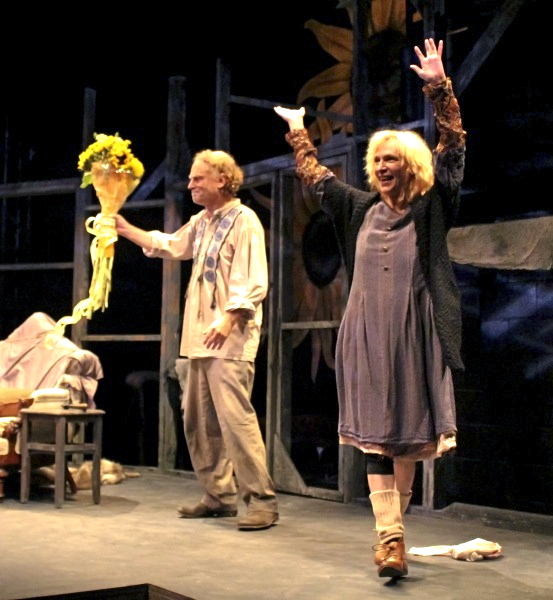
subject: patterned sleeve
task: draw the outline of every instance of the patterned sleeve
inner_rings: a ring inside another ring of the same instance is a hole
[[[434,114],[436,125],[439,135],[439,139],[436,151],[441,152],[445,149],[465,147],[466,133],[463,129],[460,111],[458,102],[453,92],[451,79],[447,78],[446,80],[438,84],[427,84],[423,87],[423,91],[433,106]]]
[[[451,78],[437,84],[427,84],[423,87],[423,91],[432,104],[433,108],[436,126],[439,136],[438,143],[433,153],[436,179],[451,189],[458,189],[463,179],[465,162],[465,149],[466,133],[463,129],[459,105],[453,92]]]
[[[320,182],[327,177],[334,176],[331,170],[319,163],[317,159],[317,150],[311,142],[306,129],[294,129],[286,134],[285,138],[293,150],[296,162],[296,171],[305,186],[310,186]]]

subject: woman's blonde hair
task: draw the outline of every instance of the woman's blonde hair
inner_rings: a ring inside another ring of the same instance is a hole
[[[244,175],[243,171],[237,164],[234,158],[229,154],[223,151],[206,149],[198,152],[193,156],[193,161],[202,161],[208,165],[219,174],[224,176],[226,180],[226,184],[222,189],[223,192],[232,196],[236,194],[244,180]]]
[[[364,171],[366,175],[369,188],[373,190],[378,190],[378,180],[376,176],[376,168],[374,157],[382,143],[392,140],[396,142],[401,161],[413,175],[405,195],[407,201],[411,201],[415,196],[423,194],[431,188],[434,182],[434,173],[432,153],[424,139],[416,132],[409,130],[382,130],[374,133],[369,140],[365,158]]]

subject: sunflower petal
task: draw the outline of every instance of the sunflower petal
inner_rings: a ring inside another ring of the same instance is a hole
[[[311,359],[311,380],[315,383],[319,365],[321,354],[321,349],[322,343],[320,334],[320,330],[311,330],[311,341],[312,339],[311,350],[312,354]]]
[[[405,33],[406,17],[406,4],[404,0],[380,0],[371,4],[371,10],[373,29],[373,33],[377,33],[387,29],[393,29]]]
[[[349,92],[352,69],[351,64],[343,63],[338,63],[320,73],[306,82],[299,91],[297,100],[297,104],[301,105],[306,98],[313,97],[319,98],[330,96],[337,96]]]
[[[304,25],[305,28],[313,32],[323,50],[324,50],[340,62],[347,62],[352,63],[353,51],[353,34],[352,30],[335,26],[325,25],[313,19],[309,19]]]
[[[353,107],[352,102],[351,95],[348,91],[347,93],[343,94],[336,99],[328,109],[328,111],[334,113],[346,116],[353,116]],[[332,121],[333,128],[341,127],[346,123],[343,121]]]
[[[318,117],[317,121],[320,133],[320,139],[323,144],[329,141],[332,136],[333,130],[332,132],[331,122],[326,118],[322,117]],[[325,106],[324,101],[320,101],[317,107],[317,111],[325,111]]]
[[[312,142],[316,142],[322,138],[322,134],[321,130],[319,126],[319,119],[316,119],[308,128],[308,132],[309,136],[312,141]]]
[[[334,102],[328,109],[329,112],[349,116],[353,115],[353,107],[350,93],[345,94],[337,98]],[[331,129],[334,131],[343,131],[347,133],[353,132],[353,122],[347,122],[334,120],[330,122]]]
[[[331,330],[321,330],[320,334],[321,338],[321,344],[322,354],[324,362],[329,369],[335,370],[335,362],[333,348],[333,344],[334,342],[332,332]]]

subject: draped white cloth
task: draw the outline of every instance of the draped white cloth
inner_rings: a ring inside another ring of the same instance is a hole
[[[91,408],[95,408],[94,397],[97,390],[98,382],[104,375],[99,358],[91,351],[82,349],[69,339],[60,335],[50,336],[55,328],[55,321],[45,313],[36,312],[29,317],[5,339],[0,341],[0,388],[26,388],[32,390],[61,387],[70,390],[72,401],[78,396]],[[50,335],[48,345],[45,341],[49,333]]]

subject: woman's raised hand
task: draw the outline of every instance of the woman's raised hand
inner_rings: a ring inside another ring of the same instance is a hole
[[[413,48],[420,62],[420,66],[412,64],[410,68],[417,73],[420,78],[429,83],[440,83],[446,79],[445,71],[442,60],[443,42],[444,41],[440,40],[437,47],[432,37],[425,40],[426,57],[417,45]]]
[[[287,122],[290,130],[291,131],[295,129],[304,129],[304,123],[303,119],[305,114],[305,109],[306,108],[302,107],[298,109],[293,109],[277,106],[273,108],[277,114]]]

